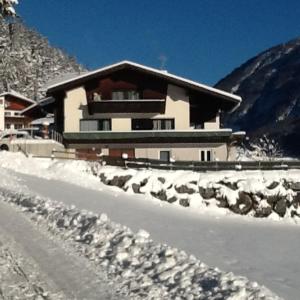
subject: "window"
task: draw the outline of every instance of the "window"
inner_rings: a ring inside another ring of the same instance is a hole
[[[111,129],[111,120],[109,119],[100,119],[102,120],[97,120],[99,121],[98,126],[98,130],[105,131],[110,131]]]
[[[207,157],[207,161],[211,161],[211,151],[210,150],[206,152]]]
[[[156,119],[154,120],[153,121],[153,129],[156,130],[169,130],[174,129],[174,119]]]
[[[14,127],[15,129],[19,129],[23,128],[23,124],[15,124]]]
[[[138,92],[134,90],[125,90],[121,91],[121,90],[119,91],[113,91],[112,94],[112,99],[115,100],[136,100],[140,98]]]
[[[205,152],[203,149],[201,152],[201,161],[205,161]]]
[[[98,120],[80,120],[80,131],[97,131],[98,129]]]
[[[160,160],[165,162],[169,162],[170,160],[170,151],[160,151]]]
[[[200,153],[200,160],[203,161],[212,161],[212,151],[210,150],[201,150]]]
[[[98,120],[80,120],[80,131],[110,131],[111,129],[111,120],[109,119],[100,119]]]
[[[7,112],[6,110],[5,115],[6,116],[11,116],[11,112]]]
[[[170,130],[174,129],[174,119],[132,119],[132,130]]]
[[[6,123],[5,128],[7,129],[11,129],[12,127],[13,126],[9,123]]]

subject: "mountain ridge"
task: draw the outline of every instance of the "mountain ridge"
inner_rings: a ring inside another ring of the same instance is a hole
[[[296,156],[300,156],[300,58],[300,38],[296,38],[268,49],[251,58],[218,82],[215,86],[226,91],[235,93],[241,96],[243,100],[239,108],[231,114],[224,117],[223,121],[225,125],[237,129],[246,130],[250,137],[257,138],[265,134],[277,140],[286,155]]]

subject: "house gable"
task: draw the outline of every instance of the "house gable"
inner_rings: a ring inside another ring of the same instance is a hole
[[[86,86],[88,91],[91,92],[93,88],[97,88],[97,81],[102,78],[112,78],[118,74],[127,75],[122,77],[127,79],[126,84],[131,76],[128,76],[129,72],[134,80],[142,77],[143,75],[148,77],[147,81],[140,80],[140,82],[160,82],[160,88],[169,84],[175,85],[186,89],[188,93],[197,94],[199,101],[204,99],[208,96],[218,102],[221,109],[226,111],[231,110],[237,107],[241,101],[240,97],[193,81],[171,74],[167,72],[148,67],[128,61],[124,61],[119,63],[105,67],[65,81],[48,87],[47,92],[48,95],[53,95],[55,92],[73,89],[79,86]],[[104,97],[109,97],[109,92],[104,91]],[[155,90],[159,89],[157,85]],[[121,82],[118,84],[122,86]]]

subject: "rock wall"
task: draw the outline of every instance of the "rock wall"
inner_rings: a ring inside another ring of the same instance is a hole
[[[215,207],[225,209],[233,213],[241,215],[249,215],[254,217],[261,218],[272,216],[291,218],[300,217],[300,180],[283,176],[279,177],[269,176],[269,178],[250,175],[248,177],[243,174],[237,172],[232,176],[222,176],[218,175],[215,180],[212,175],[208,179],[206,174],[191,176],[187,179],[177,180],[170,180],[168,174],[158,175],[160,173],[150,172],[136,171],[136,173],[120,169],[119,176],[117,171],[112,175],[109,168],[105,173],[106,168],[98,169],[94,167],[93,172],[104,184],[117,187],[130,192],[149,195],[165,202],[178,204],[184,207],[193,207],[199,209],[209,207]]]

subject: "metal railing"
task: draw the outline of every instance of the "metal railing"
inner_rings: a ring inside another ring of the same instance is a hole
[[[106,156],[100,158],[108,165],[118,166],[132,168],[149,168],[165,170],[180,170],[203,171],[211,171],[234,170],[238,171],[241,170],[277,170],[296,169],[300,169],[300,160],[255,161],[213,161],[209,162],[189,161],[164,162],[160,160],[146,159],[141,158],[137,159],[129,158],[125,160],[121,158],[117,158]]]
[[[50,135],[49,137],[51,137],[49,138],[59,143],[63,144],[63,138],[62,134],[61,134],[54,130],[51,130]]]
[[[111,166],[115,166],[138,169],[150,169],[173,170],[207,171],[223,171],[259,170],[277,170],[300,169],[300,160],[253,161],[212,161],[208,162],[192,161],[186,161],[166,162],[159,160],[143,158],[131,158],[123,159],[119,157],[104,156],[93,153],[72,152],[62,151],[52,151],[51,159],[71,159],[76,160],[97,161]]]

